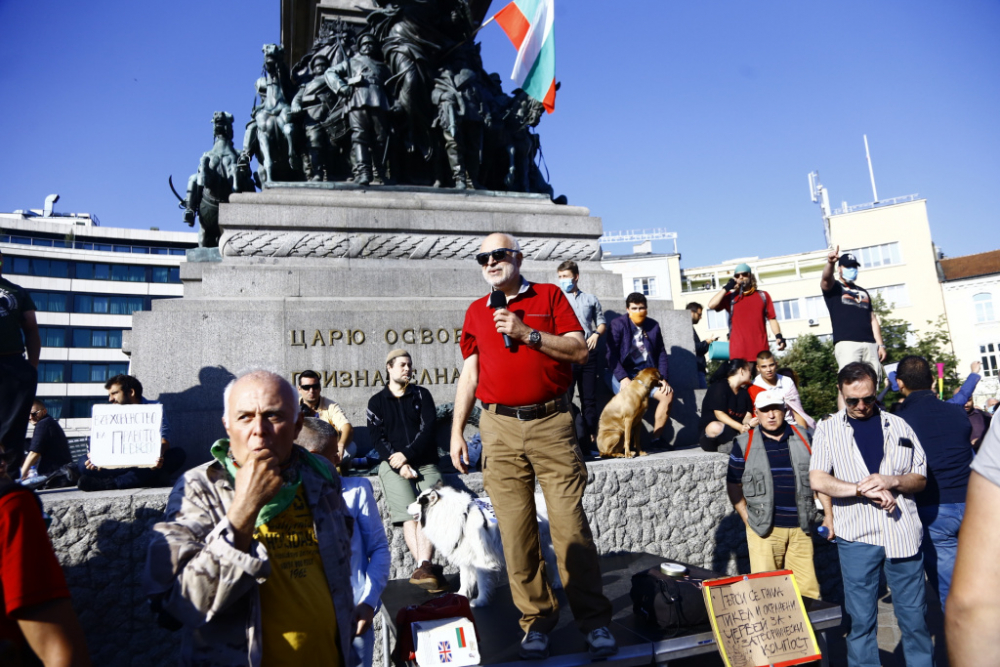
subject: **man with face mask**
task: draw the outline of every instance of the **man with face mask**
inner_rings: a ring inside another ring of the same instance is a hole
[[[668,362],[660,327],[657,321],[647,317],[647,299],[642,293],[634,292],[626,298],[627,314],[612,321],[611,330],[606,352],[607,366],[611,374],[611,389],[616,394],[630,383],[642,369],[653,367],[658,369],[663,379],[650,396],[658,402],[654,419],[653,439],[659,439],[667,423],[673,399],[673,392],[668,383]]]
[[[839,254],[839,245],[828,255],[828,263],[824,268],[821,280],[821,289],[832,323],[835,354],[839,370],[853,362],[866,363],[872,367],[881,383],[882,369],[881,363],[886,359],[886,349],[883,343],[879,321],[872,307],[871,298],[867,290],[855,284],[860,264],[852,253]],[[843,397],[838,392],[838,409],[844,409]],[[839,262],[838,278],[834,279],[834,265]]]
[[[581,440],[585,447],[593,450],[598,416],[596,402],[596,389],[597,359],[595,353],[597,343],[606,330],[606,323],[602,307],[597,297],[579,289],[579,270],[577,264],[570,259],[558,265],[557,274],[559,283],[584,330],[584,335],[589,354],[587,362],[583,364],[573,364],[573,381],[570,386],[567,400],[572,401],[575,387],[579,387],[583,427],[583,436]]]

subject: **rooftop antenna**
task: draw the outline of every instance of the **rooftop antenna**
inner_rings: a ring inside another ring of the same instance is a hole
[[[867,134],[863,135],[865,145],[866,155],[873,193],[875,203],[878,203],[879,199],[877,193],[874,176],[867,137]]]
[[[819,203],[821,207],[821,211],[823,219],[825,239],[828,247],[832,247],[829,218],[831,214],[828,193],[825,187],[820,183],[818,171],[813,171],[808,174],[811,198],[814,203]]]

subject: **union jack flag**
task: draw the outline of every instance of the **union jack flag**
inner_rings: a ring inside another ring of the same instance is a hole
[[[438,650],[441,663],[446,663],[451,662],[452,658],[452,654],[450,644],[450,642],[446,641],[441,641],[438,646]]]

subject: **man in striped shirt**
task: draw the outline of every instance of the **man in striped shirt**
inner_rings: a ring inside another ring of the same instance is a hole
[[[747,538],[752,572],[766,572],[787,568],[792,570],[802,596],[819,600],[820,590],[813,563],[813,547],[810,535],[816,513],[809,481],[810,442],[801,430],[785,421],[785,404],[782,389],[773,389],[758,393],[755,403],[759,426],[739,436],[731,453],[727,476],[727,493],[734,507],[747,527]]]
[[[922,527],[913,496],[926,486],[927,465],[925,453],[912,429],[902,419],[878,409],[876,402],[876,375],[870,364],[852,361],[838,373],[838,387],[845,400],[846,408],[819,422],[814,436],[810,473],[812,490],[832,497],[834,525],[844,587],[845,609],[851,621],[847,641],[850,666],[880,665],[876,631],[879,572],[884,568],[902,638],[907,666],[931,666],[933,649],[927,625],[923,560],[921,550]]]

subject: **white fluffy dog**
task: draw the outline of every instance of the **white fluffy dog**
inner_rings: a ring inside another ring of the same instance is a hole
[[[499,575],[505,564],[499,528],[489,498],[474,498],[471,494],[438,484],[432,488],[423,491],[406,510],[420,522],[424,534],[444,558],[459,569],[460,579],[459,594],[468,597],[472,608],[489,604]],[[535,500],[539,523],[539,534],[548,571],[555,589],[560,586],[558,571],[550,534],[546,507],[541,493],[535,493]]]

